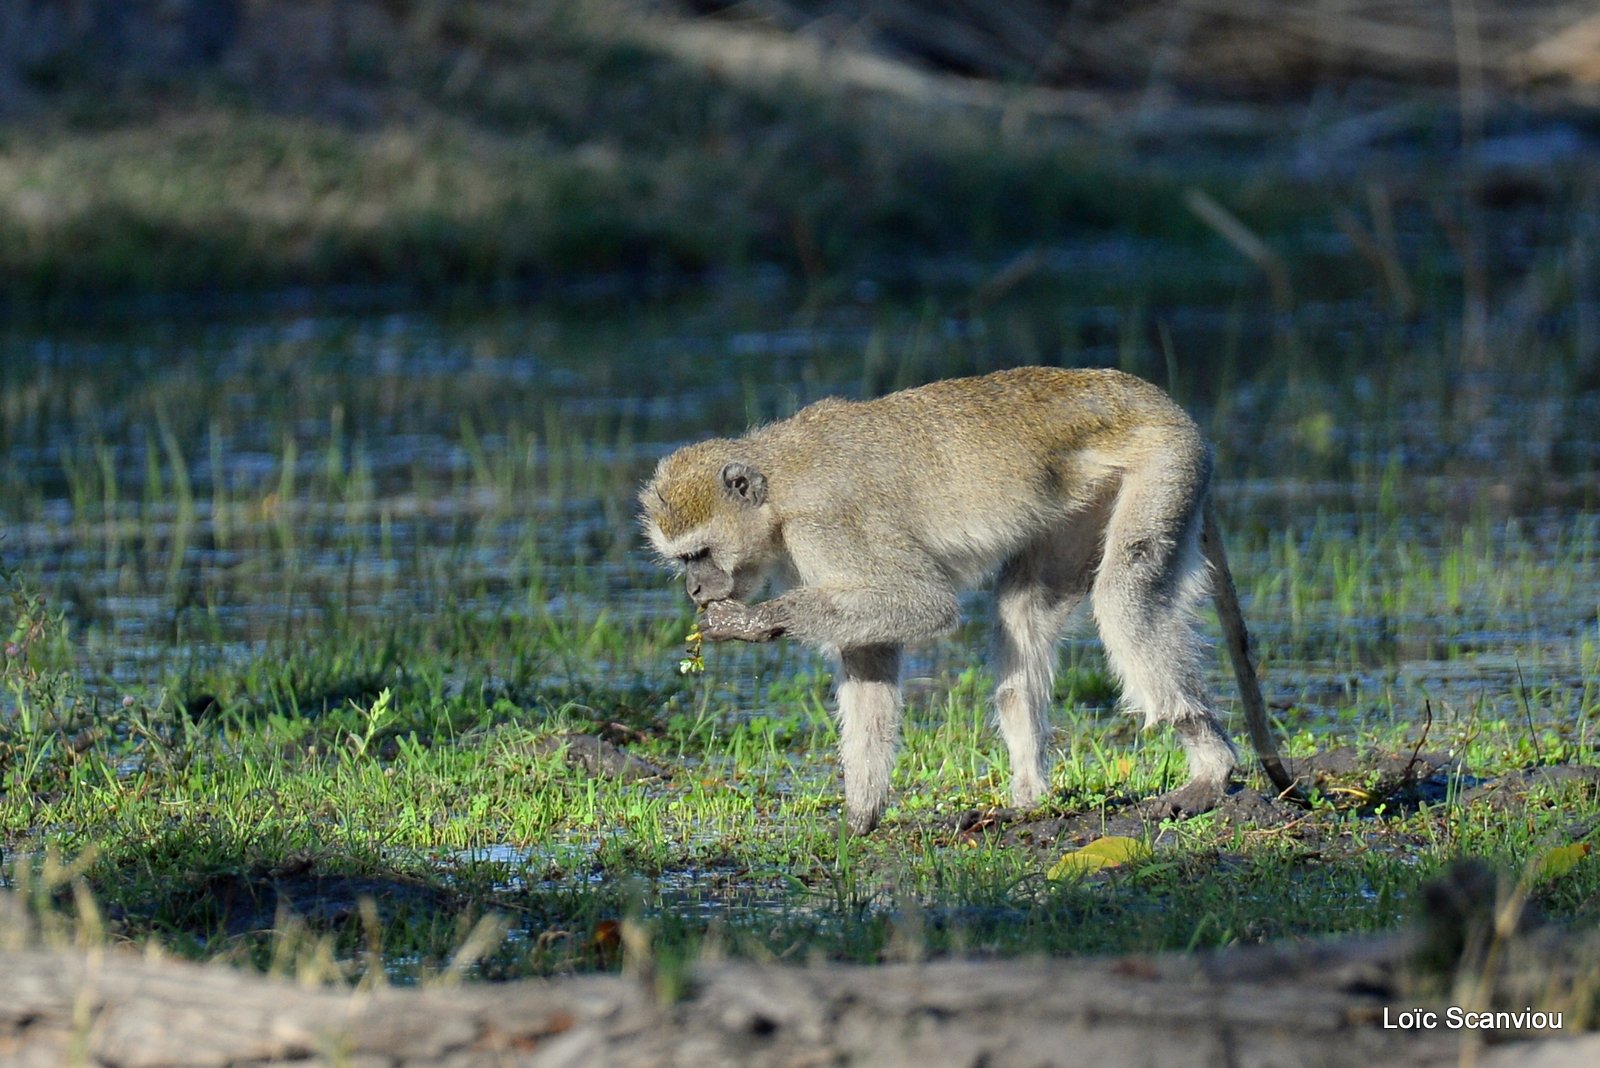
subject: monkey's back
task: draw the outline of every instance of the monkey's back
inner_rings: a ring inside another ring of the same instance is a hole
[[[860,402],[826,399],[747,435],[744,443],[790,477],[773,480],[774,501],[785,515],[812,522],[853,525],[867,538],[913,539],[942,559],[955,560],[962,577],[970,579],[1039,531],[1102,499],[1121,472],[1159,453],[1165,463],[1206,464],[1206,447],[1196,425],[1161,389],[1116,370],[1024,367],[977,377],[945,380]]]

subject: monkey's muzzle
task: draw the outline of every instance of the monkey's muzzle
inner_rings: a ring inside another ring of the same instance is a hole
[[[686,565],[685,585],[688,596],[702,609],[712,602],[729,599],[733,596],[735,584],[732,575],[718,568],[708,560],[690,560]]]

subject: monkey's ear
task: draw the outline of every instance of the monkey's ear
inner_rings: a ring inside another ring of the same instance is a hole
[[[739,461],[733,461],[725,465],[721,472],[721,478],[724,489],[729,498],[753,507],[764,504],[767,497],[767,484],[765,476],[755,467]]]

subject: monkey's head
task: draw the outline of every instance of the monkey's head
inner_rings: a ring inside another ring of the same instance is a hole
[[[699,607],[720,600],[747,600],[760,586],[778,555],[778,520],[768,498],[767,477],[752,463],[737,458],[738,442],[717,439],[685,447],[664,458],[640,494],[641,520],[647,536],[663,563],[684,575],[687,593]]]

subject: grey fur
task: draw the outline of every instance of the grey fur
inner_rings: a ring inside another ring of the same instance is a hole
[[[1130,707],[1143,713],[1147,725],[1170,723],[1185,747],[1191,779],[1156,803],[1158,812],[1200,812],[1217,802],[1238,760],[1214,713],[1203,677],[1204,647],[1194,627],[1193,612],[1208,583],[1207,559],[1226,576],[1226,561],[1210,527],[1202,556],[1202,520],[1212,468],[1210,451],[1193,422],[1157,388],[1121,372],[1024,368],[977,378],[947,381],[862,403],[826,400],[738,439],[703,442],[667,457],[640,496],[646,532],[664,560],[690,569],[703,559],[723,577],[697,579],[706,640],[765,641],[782,634],[841,654],[839,705],[848,823],[859,834],[876,826],[887,803],[900,706],[898,674],[902,646],[947,631],[958,622],[957,591],[996,573],[996,714],[1012,760],[1012,802],[1033,805],[1049,793],[1049,705],[1057,642],[1073,610],[1086,598]],[[769,575],[787,584],[787,591],[761,604],[743,604]],[[1252,735],[1271,743],[1264,724],[1252,723]]]

